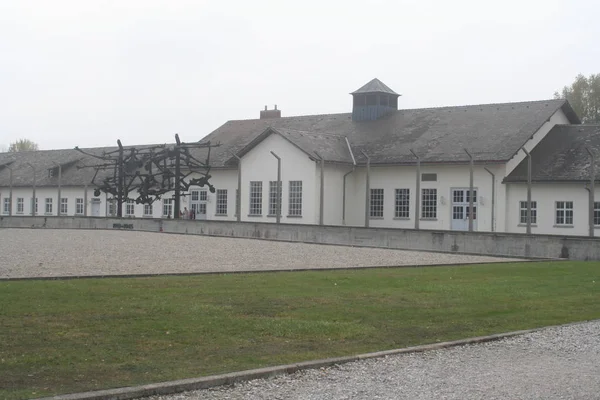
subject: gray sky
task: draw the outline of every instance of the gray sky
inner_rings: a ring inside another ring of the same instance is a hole
[[[176,131],[184,141],[199,140],[228,120],[257,118],[263,106],[277,104],[284,116],[347,112],[351,111],[351,92],[376,76],[401,95],[398,108],[410,108],[547,99],[563,86],[571,83],[577,74],[600,73],[600,23],[600,2],[593,0],[505,0],[498,2],[475,0],[366,0],[240,1],[132,0],[0,0],[0,148],[20,138],[29,138],[45,149],[114,145],[118,137],[125,145],[172,142]]]

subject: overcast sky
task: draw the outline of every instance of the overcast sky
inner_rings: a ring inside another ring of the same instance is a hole
[[[228,120],[257,118],[263,106],[277,104],[284,116],[351,112],[351,92],[376,76],[401,95],[398,108],[412,108],[546,99],[563,86],[571,83],[577,74],[600,73],[600,3],[596,0],[505,0],[498,2],[475,0],[434,1],[420,0],[326,0],[280,1],[89,0],[0,0],[0,148],[20,138],[29,138],[45,149],[114,145],[118,137],[125,145],[172,142],[177,131],[184,141],[199,140]]]

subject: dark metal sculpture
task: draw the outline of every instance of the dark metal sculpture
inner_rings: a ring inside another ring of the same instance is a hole
[[[176,143],[172,145],[160,145],[124,148],[120,140],[117,140],[118,148],[99,155],[87,152],[75,147],[79,152],[102,161],[100,164],[79,166],[78,168],[94,168],[95,172],[91,184],[97,187],[94,192],[95,196],[99,196],[102,191],[117,200],[117,216],[122,218],[122,206],[128,200],[133,200],[138,204],[151,204],[169,192],[174,192],[174,218],[180,218],[180,200],[192,186],[208,187],[212,194],[216,190],[210,182],[210,155],[211,149],[220,145],[209,142],[201,142],[187,143],[181,142],[179,136],[175,134]],[[206,158],[202,161],[195,155],[190,150],[207,148]],[[111,171],[99,182],[95,182],[100,171]],[[188,179],[193,174],[199,174],[200,178]],[[129,197],[132,192],[137,192],[138,196],[134,198]]]

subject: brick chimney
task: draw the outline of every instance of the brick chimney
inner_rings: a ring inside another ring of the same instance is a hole
[[[275,105],[273,110],[268,110],[266,105],[265,109],[260,111],[260,119],[281,118],[281,110],[277,110],[277,105]]]

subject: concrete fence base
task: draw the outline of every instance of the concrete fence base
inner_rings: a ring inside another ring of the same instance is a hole
[[[600,260],[600,238],[550,235],[531,235],[507,233],[469,232],[352,227],[262,223],[219,221],[200,221],[160,219],[85,217],[45,217],[3,216],[0,220],[0,228],[92,229],[141,231],[257,239],[311,243],[444,252],[470,254],[536,258],[559,258],[575,260]]]

